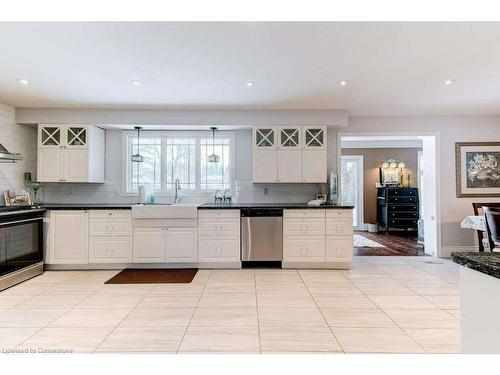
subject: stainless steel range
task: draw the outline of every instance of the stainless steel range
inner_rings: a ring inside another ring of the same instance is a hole
[[[0,207],[0,290],[4,289],[40,274],[43,273],[43,221],[44,209],[34,209],[22,207]]]

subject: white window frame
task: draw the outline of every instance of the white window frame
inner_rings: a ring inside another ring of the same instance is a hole
[[[166,155],[165,140],[169,138],[178,138],[195,139],[195,179],[196,189],[182,189],[182,196],[213,196],[214,191],[200,189],[201,183],[201,156],[200,139],[211,139],[213,134],[209,131],[155,131],[143,130],[140,136],[146,138],[153,137],[162,139],[161,162],[161,169],[165,167]],[[129,191],[129,185],[130,171],[129,166],[131,154],[130,143],[130,138],[137,138],[137,131],[122,131],[122,151],[123,155],[122,166],[122,196],[136,196],[138,191]],[[230,181],[231,185],[230,189],[234,192],[235,180],[235,135],[233,131],[216,131],[215,139],[229,139],[230,143],[230,170],[231,176]],[[161,190],[155,192],[155,196],[173,197],[175,194],[174,189],[165,189],[166,184],[165,175],[162,170],[161,179]]]

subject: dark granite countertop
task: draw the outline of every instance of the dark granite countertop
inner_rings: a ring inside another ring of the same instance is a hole
[[[500,278],[500,253],[490,252],[471,252],[461,253],[457,252],[452,254],[453,262],[476,271],[483,273],[496,278]]]
[[[199,206],[198,209],[234,209],[257,208],[266,208],[299,209],[353,209],[355,206],[339,205],[327,204],[316,206],[307,205],[307,203],[234,203],[226,204],[206,203]]]
[[[49,210],[87,210],[110,209],[131,209],[134,204],[126,203],[44,203],[40,207]]]

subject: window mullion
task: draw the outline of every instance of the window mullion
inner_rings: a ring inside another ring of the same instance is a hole
[[[201,189],[201,140],[198,136],[195,139],[195,190],[200,191]]]

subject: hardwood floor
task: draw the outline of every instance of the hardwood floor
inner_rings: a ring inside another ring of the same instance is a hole
[[[354,247],[354,255],[361,256],[424,256],[427,255],[423,252],[423,248],[417,245],[417,238],[415,233],[391,233],[387,234],[383,233],[371,233],[363,231],[355,233],[376,242],[385,246],[386,247]]]

